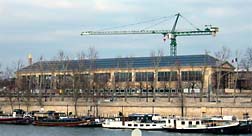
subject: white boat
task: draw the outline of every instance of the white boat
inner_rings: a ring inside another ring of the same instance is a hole
[[[163,129],[163,127],[165,124],[165,119],[163,119],[160,115],[156,114],[130,114],[127,118],[123,117],[116,118],[110,119],[106,119],[102,125],[102,127],[106,128],[117,129],[134,129],[136,128],[144,130],[158,130]]]
[[[251,132],[251,127],[250,125],[246,125],[242,126],[240,122],[233,116],[214,116],[216,117],[202,118],[189,118],[175,117],[171,117],[166,120],[166,125],[162,127],[167,131],[172,132],[191,133],[206,133],[225,134],[233,134],[247,133]]]

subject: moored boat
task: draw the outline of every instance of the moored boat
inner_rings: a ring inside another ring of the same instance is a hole
[[[160,115],[156,114],[130,114],[127,118],[123,117],[115,118],[111,119],[107,119],[103,122],[102,127],[106,128],[115,129],[134,129],[136,128],[144,130],[159,130],[163,129],[164,124],[165,126],[165,121]]]
[[[89,122],[85,120],[82,120],[78,118],[70,118],[56,119],[52,119],[46,118],[48,119],[37,120],[33,122],[33,125],[38,126],[55,126],[70,127],[79,127],[83,126],[88,125]]]
[[[223,134],[235,134],[250,133],[251,131],[251,125],[248,123],[238,121],[234,116],[218,116],[218,117],[198,118],[189,118],[175,117],[171,117],[166,120],[166,124],[163,128],[168,131],[171,132],[190,133],[204,133]]]
[[[38,126],[54,126],[71,127],[101,127],[101,121],[100,123],[99,119],[95,119],[94,117],[82,117],[80,118],[68,116],[63,112],[49,111],[45,112],[36,112],[34,115],[35,120],[33,123],[33,125]]]
[[[11,124],[22,125],[26,125],[31,124],[33,120],[28,116],[24,116],[24,112],[25,113],[23,110],[19,109],[16,109],[14,110],[12,115],[4,115],[0,116],[0,124]]]
[[[12,124],[23,125],[27,125],[32,123],[32,119],[27,117],[19,117],[5,116],[1,116],[0,119],[0,124]]]

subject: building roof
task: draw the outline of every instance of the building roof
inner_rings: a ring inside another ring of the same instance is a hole
[[[76,60],[54,61],[45,61],[37,62],[18,71],[19,72],[37,72],[41,71],[45,72],[54,71],[59,71],[78,70],[78,69],[82,70],[86,70],[90,68],[97,69],[101,69],[122,68],[148,68],[157,66],[160,67],[164,67],[179,66],[177,65],[184,66],[202,66],[206,65],[211,66],[216,66],[218,59],[208,55],[184,55],[182,56],[173,56],[151,57],[138,57],[116,58],[110,58],[91,60]]]

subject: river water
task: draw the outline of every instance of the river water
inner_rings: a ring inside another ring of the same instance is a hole
[[[115,129],[95,128],[80,128],[60,127],[42,127],[30,125],[7,125],[1,124],[0,127],[0,136],[131,136],[131,134],[132,130],[126,129]],[[206,136],[204,135],[210,136],[214,136],[211,134],[186,134],[174,133],[170,133],[163,131],[142,131],[142,136]],[[243,136],[252,136],[252,134],[248,134],[246,135],[240,135]]]

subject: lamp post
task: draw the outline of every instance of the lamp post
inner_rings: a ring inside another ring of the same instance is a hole
[[[236,62],[236,70],[235,83],[233,95],[233,102],[236,103],[236,90],[237,86],[238,74],[239,67],[238,63],[238,59],[236,57],[233,61],[232,59],[232,63]]]

